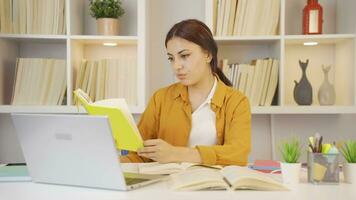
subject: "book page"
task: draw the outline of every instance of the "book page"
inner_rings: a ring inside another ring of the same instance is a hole
[[[246,167],[234,166],[227,166],[227,167],[222,168],[221,173],[232,186],[233,189],[243,189],[266,190],[287,190],[287,186],[286,188],[277,177],[280,175],[277,175],[267,174],[250,169]]]
[[[139,171],[138,166],[142,164],[140,163],[120,163],[120,166],[123,172],[128,173],[139,173]]]
[[[140,163],[138,167],[139,169],[139,173],[148,174],[171,174],[175,173],[180,172],[185,169],[195,164],[191,163],[169,163],[161,164],[157,162],[151,162],[149,163]]]
[[[170,183],[170,187],[175,190],[188,190],[192,191],[193,190],[220,189],[226,189],[230,186],[224,181],[222,176],[219,171],[219,170],[207,168],[190,168],[192,169],[185,170],[179,173],[174,174],[170,175],[171,180]]]
[[[139,163],[138,167],[139,169],[139,173],[148,174],[171,174],[181,172],[188,169],[205,168],[218,169],[222,169],[222,166],[216,165],[211,165],[213,166],[208,165],[193,163],[186,162],[178,163],[164,163],[164,164],[156,162],[151,162],[149,163]]]

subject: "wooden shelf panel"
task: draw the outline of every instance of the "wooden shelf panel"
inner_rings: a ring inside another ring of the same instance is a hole
[[[229,44],[233,45],[234,44],[271,44],[275,43],[281,39],[281,36],[215,36],[214,38],[217,43],[220,44],[224,45]]]
[[[5,105],[1,105],[0,108],[0,113],[51,113],[72,114],[84,114],[86,113],[85,109],[81,106],[79,107],[79,111],[77,106],[25,106]],[[130,110],[133,114],[138,114],[143,113],[144,109],[143,107],[135,106],[129,106]]]
[[[62,40],[67,38],[67,35],[51,35],[33,34],[0,34],[0,38],[9,39],[50,39],[57,40],[55,39]]]
[[[256,106],[251,108],[252,114],[356,114],[356,106],[272,106],[264,107],[260,106]],[[85,114],[86,112],[84,108],[80,105],[79,109],[75,106],[22,106],[4,105],[0,105],[0,113],[51,113],[74,114]],[[144,110],[144,107],[133,106],[129,106],[132,113],[135,114],[142,114]]]
[[[253,115],[254,114],[355,114],[356,112],[356,107],[354,106],[271,106],[269,107],[252,107],[251,111]]]
[[[301,45],[305,42],[317,42],[320,44],[336,44],[347,41],[347,40],[351,40],[355,39],[355,34],[322,34],[320,35],[287,35],[284,37],[286,41],[284,42],[288,45],[301,44]]]
[[[76,42],[78,42],[82,44],[100,44],[104,42],[114,42],[123,45],[136,45],[138,41],[138,37],[136,36],[109,36],[91,35],[72,35],[74,36],[70,36],[70,39]]]

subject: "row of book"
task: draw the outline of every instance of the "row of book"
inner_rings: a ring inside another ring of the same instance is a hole
[[[67,84],[66,80],[66,60],[54,59],[32,58],[17,58],[16,71],[14,83],[13,93],[12,100],[12,105],[62,105],[66,89]]]
[[[94,101],[105,99],[116,98],[125,98],[129,105],[133,105],[137,104],[137,58],[121,58],[119,59],[110,59],[94,60],[90,61],[88,60],[82,60],[82,61],[76,76],[76,81],[75,88],[79,88],[89,95],[90,98]]]
[[[276,35],[278,30],[280,11],[280,0],[213,0],[213,30],[216,36],[223,36],[246,35]]]
[[[65,34],[66,30],[65,0],[0,0],[0,33],[27,34]]]
[[[270,58],[262,59],[253,60],[251,64],[228,64],[228,60],[226,59],[223,60],[223,72],[228,79],[232,82],[234,88],[240,91],[246,95],[249,99],[252,106],[268,106],[272,105],[272,101],[276,93],[278,82],[279,60]]]

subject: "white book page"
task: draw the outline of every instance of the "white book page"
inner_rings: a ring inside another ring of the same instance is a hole
[[[250,169],[246,167],[234,166],[227,166],[227,167],[222,168],[221,173],[226,179],[233,187],[233,188],[254,189],[267,190],[272,189],[270,190],[280,189],[282,190],[287,188],[281,183],[280,175],[276,175],[268,174],[260,172]]]
[[[230,186],[224,181],[222,176],[218,170],[206,168],[193,168],[184,171],[180,173],[172,174],[171,177],[170,187],[175,190],[192,190],[213,189],[226,189]]]

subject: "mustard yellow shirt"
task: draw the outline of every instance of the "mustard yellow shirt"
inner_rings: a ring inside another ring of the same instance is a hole
[[[251,115],[249,101],[242,93],[227,86],[218,78],[216,90],[211,102],[211,109],[216,113],[217,145],[209,146],[200,145],[196,146],[200,154],[203,164],[220,165],[246,165],[251,147]],[[162,139],[174,146],[187,146],[191,129],[192,111],[188,96],[188,91],[187,86],[177,83],[161,89],[155,92],[141,118],[138,127],[144,140],[151,139]],[[126,156],[120,159],[123,161],[138,162],[149,161],[138,156],[136,153],[131,152]]]

